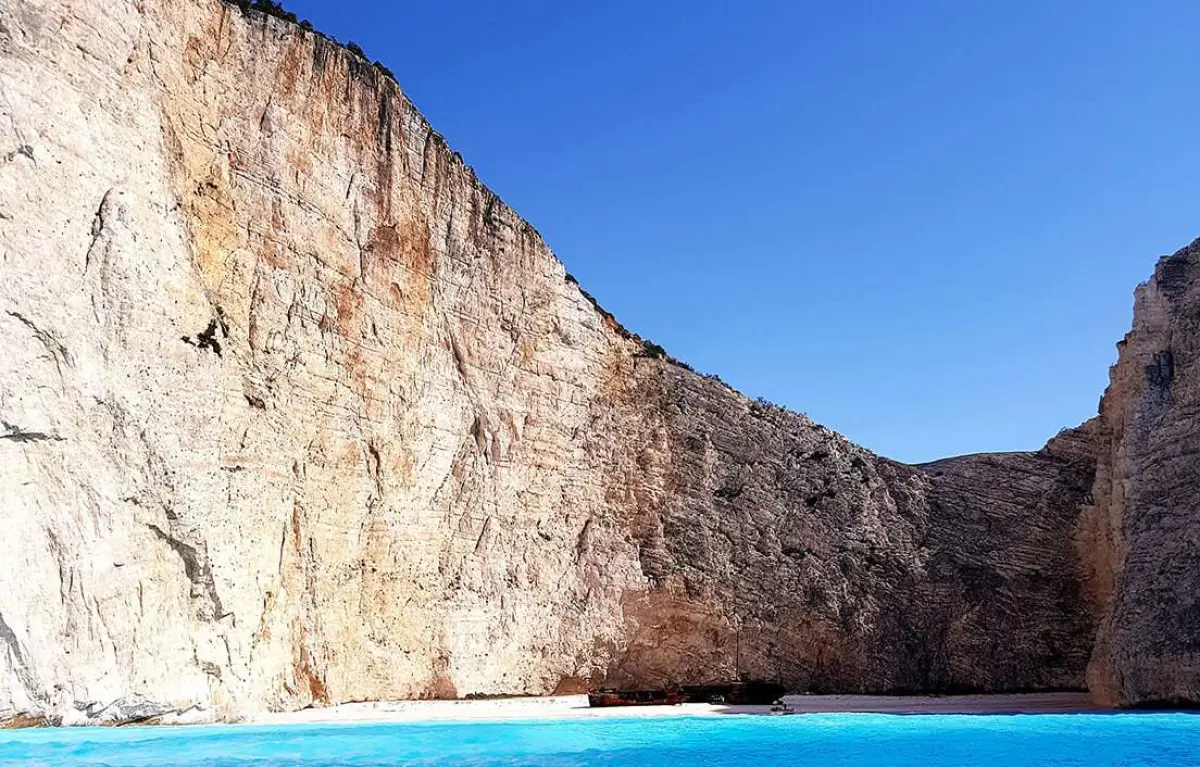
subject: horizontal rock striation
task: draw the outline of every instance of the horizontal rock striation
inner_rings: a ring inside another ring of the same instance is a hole
[[[1182,570],[1156,579],[1164,524],[1187,547],[1186,471],[1117,498],[1137,472],[1160,471],[1168,421],[1186,439],[1187,329],[1173,265],[1140,294],[1139,317],[1099,419],[1062,434],[1037,453],[970,456],[910,467],[876,456],[823,427],[686,370],[623,329],[574,284],[535,231],[483,185],[381,70],[311,30],[214,0],[13,0],[0,4],[0,281],[0,515],[0,721],[77,723],[222,718],[358,700],[549,692],[588,685],[721,681],[739,673],[780,678],[794,688],[828,692],[941,692],[1082,688],[1099,622],[1102,641],[1090,675],[1117,703],[1195,696],[1185,668],[1164,677],[1164,662],[1192,657]],[[1168,589],[1181,601],[1152,608]]]
[[[610,682],[630,684],[733,677],[738,672],[781,679],[794,688],[822,692],[937,692],[1080,688],[1088,659],[1093,619],[1079,589],[1080,571],[1070,535],[1090,490],[1094,466],[1087,429],[1066,432],[1039,453],[964,457],[915,468],[880,458],[801,416],[746,399],[716,382],[669,367],[656,366],[629,405],[628,420],[651,419],[637,430],[647,436],[617,478],[618,493],[645,482],[630,523],[650,589],[624,598],[628,645],[608,670]]]

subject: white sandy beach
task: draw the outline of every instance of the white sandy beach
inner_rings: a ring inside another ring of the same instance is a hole
[[[475,722],[498,721],[647,717],[708,716],[768,714],[769,706],[737,706],[704,704],[603,708],[589,708],[585,694],[565,696],[512,698],[491,700],[409,701],[354,703],[282,713],[265,714],[252,719],[254,723],[269,724],[367,723],[374,722],[413,723],[447,721]],[[1036,693],[1015,695],[923,696],[841,696],[791,695],[784,698],[799,713],[827,713],[960,714],[1067,713],[1099,710],[1085,693]]]

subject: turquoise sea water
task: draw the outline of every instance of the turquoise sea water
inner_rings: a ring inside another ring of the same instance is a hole
[[[579,765],[634,767],[758,767],[767,765],[873,767],[1191,767],[1200,765],[1200,716],[1177,714],[990,716],[897,716],[858,714],[823,714],[785,717],[638,718],[504,723],[390,725],[270,726],[30,730],[0,732],[0,765],[119,767],[380,767],[387,765],[502,767],[571,767]]]

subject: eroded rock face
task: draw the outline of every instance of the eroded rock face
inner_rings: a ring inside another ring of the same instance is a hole
[[[1136,289],[1133,328],[1119,346],[1120,355],[1101,403],[1099,423],[1101,436],[1094,506],[1079,521],[1083,558],[1089,563],[1090,587],[1104,614],[1087,680],[1102,701],[1113,704],[1172,705],[1200,703],[1200,473],[1197,469],[1200,435],[1195,415],[1200,407],[1200,372],[1197,368],[1200,345],[1200,245],[1199,241],[1159,261],[1153,278]]]
[[[534,230],[482,185],[385,75],[321,37],[281,21],[208,0],[7,0],[0,12],[0,292],[0,514],[0,716],[72,722],[208,715],[223,718],[341,701],[551,691],[598,681],[644,684],[714,681],[740,672],[780,678],[799,689],[856,692],[1081,688],[1095,630],[1123,554],[1107,570],[1077,545],[1095,525],[1096,445],[1113,445],[1114,416],[1061,435],[1039,453],[965,457],[913,468],[878,457],[801,416],[749,400],[720,383],[650,356],[580,292]],[[1128,470],[1101,450],[1101,481]],[[1189,362],[1179,348],[1165,369],[1177,380]]]
[[[335,701],[550,689],[565,675],[587,675],[623,637],[620,600],[643,582],[633,541],[607,516],[602,460],[619,448],[602,423],[611,409],[608,386],[630,366],[630,343],[609,330],[530,227],[482,186],[386,78],[339,47],[286,23],[212,2],[22,2],[2,5],[4,126],[13,149],[0,184],[3,322],[13,347],[0,374],[6,562],[0,581],[1,709],[98,712],[121,698],[154,701],[167,710],[204,702],[222,715]],[[584,553],[577,546],[586,528],[598,540]]]
[[[673,368],[653,367],[654,385],[644,384],[629,420],[651,419],[640,431],[649,435],[617,481],[620,488],[654,480],[630,524],[650,588],[624,599],[628,645],[608,670],[610,680],[625,684],[730,677],[737,671],[783,680],[795,688],[820,692],[991,691],[1081,687],[1091,645],[1092,617],[1079,591],[1080,574],[1070,534],[1091,487],[1094,465],[1088,428],[1063,433],[1039,453],[969,456],[914,468],[880,458],[800,416],[747,400],[720,384]]]

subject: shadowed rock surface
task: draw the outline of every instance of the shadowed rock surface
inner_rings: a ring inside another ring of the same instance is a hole
[[[1082,688],[1098,622],[1105,618],[1091,677],[1116,703],[1195,696],[1194,673],[1162,671],[1166,661],[1193,657],[1184,569],[1190,551],[1185,469],[1117,508],[1109,486],[1155,466],[1167,444],[1186,444],[1192,330],[1172,314],[1191,290],[1173,287],[1142,313],[1155,329],[1132,334],[1099,420],[1060,434],[1038,453],[966,456],[915,468],[881,458],[799,415],[757,402],[660,357],[584,295],[532,228],[484,187],[381,70],[316,33],[214,0],[12,0],[0,11],[0,205],[0,319],[8,352],[0,357],[0,562],[0,720],[65,722],[146,720],[195,710],[220,718],[348,701],[556,691],[596,682],[639,685],[726,680],[739,671],[815,692],[977,692]],[[1122,447],[1124,436],[1168,423],[1177,439]],[[1155,554],[1165,524],[1182,553],[1169,563]],[[1148,386],[1144,407],[1119,404]]]
[[[934,692],[1080,688],[1091,647],[1092,619],[1079,592],[1079,570],[1071,536],[1095,470],[1086,428],[1064,433],[1039,453],[969,456],[914,468],[880,458],[798,415],[745,399],[717,382],[656,365],[629,419],[651,418],[639,431],[649,436],[632,461],[647,466],[669,458],[667,466],[641,475],[658,481],[630,525],[639,547],[641,568],[652,588],[624,599],[629,645],[609,669],[610,681],[624,684],[732,677],[740,654],[740,672],[783,680],[798,689],[820,692]],[[632,468],[619,478],[625,484],[638,475]]]

